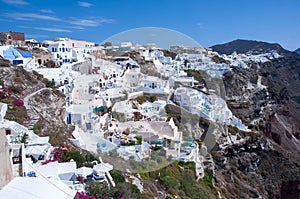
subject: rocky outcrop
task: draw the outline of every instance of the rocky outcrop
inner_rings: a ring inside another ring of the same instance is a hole
[[[215,45],[210,47],[211,48],[215,51],[221,54],[232,54],[233,52],[240,53],[246,53],[251,51],[252,52],[257,54],[261,53],[265,53],[271,51],[276,51],[279,53],[292,53],[282,48],[283,47],[276,43],[273,44],[261,41],[247,40],[238,39],[227,43]]]
[[[228,198],[299,198],[299,178],[300,168],[298,163],[300,159],[300,142],[299,138],[300,130],[300,107],[290,98],[293,96],[299,96],[300,90],[300,59],[292,53],[283,51],[276,45],[267,45],[273,49],[279,51],[283,57],[260,64],[256,63],[248,63],[249,68],[247,69],[233,67],[232,72],[225,74],[224,83],[228,106],[235,115],[243,120],[253,131],[248,135],[242,132],[237,132],[241,139],[245,138],[246,143],[234,144],[218,149],[212,153],[215,164],[215,175],[216,186],[223,197]],[[260,43],[255,42],[248,46],[239,47],[243,42],[239,41],[227,46],[221,46],[224,53],[230,53],[234,50],[243,53],[254,50]],[[222,139],[224,139],[224,135],[221,135],[218,142]],[[270,50],[264,47],[261,49]]]
[[[256,138],[248,139],[246,143],[238,145],[233,145],[223,150],[213,153],[215,164],[215,184],[224,197],[229,198],[284,198],[289,194],[290,198],[296,198],[300,192],[296,193],[297,187],[297,182],[300,176],[300,170],[299,166],[291,162],[279,152],[272,150],[268,150],[269,146],[268,141],[261,136]],[[292,192],[289,192],[286,185],[288,182],[293,183]]]
[[[3,83],[5,87],[9,88],[12,90],[11,94],[14,98],[24,102],[24,112],[22,115],[22,120],[16,120],[21,124],[25,126],[34,131],[39,135],[50,135],[50,141],[53,144],[58,146],[62,144],[67,140],[66,138],[71,136],[72,128],[66,125],[64,121],[65,117],[65,111],[64,107],[65,103],[65,96],[57,90],[53,90],[48,88],[44,88],[45,84],[42,82],[43,76],[35,72],[29,72],[21,68],[17,68],[10,66],[11,67],[0,68],[0,78]],[[16,116],[20,116],[16,114]]]
[[[52,138],[53,144],[58,145],[65,144],[67,140],[66,138],[70,138],[73,130],[71,126],[66,125],[65,120],[65,96],[58,91],[50,89],[43,89],[35,94],[29,99],[28,104],[30,107],[34,107],[35,117],[39,117],[38,122],[34,125],[33,129],[37,134],[44,135],[48,135]]]
[[[300,55],[300,48],[298,48],[298,49],[293,52],[297,54]]]

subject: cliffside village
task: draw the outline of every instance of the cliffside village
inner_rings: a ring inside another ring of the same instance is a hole
[[[137,161],[151,157],[152,147],[161,147],[166,153],[166,158],[188,162],[193,160],[196,164],[196,173],[199,178],[203,177],[204,173],[203,161],[218,135],[214,135],[212,139],[199,145],[195,138],[180,131],[172,118],[167,113],[166,106],[173,105],[193,114],[197,115],[209,121],[218,121],[235,127],[243,131],[249,131],[248,127],[244,125],[240,119],[234,116],[227,106],[226,101],[220,97],[217,90],[208,89],[203,83],[198,81],[192,76],[188,76],[186,70],[204,70],[210,78],[223,79],[223,74],[231,70],[230,65],[246,68],[249,61],[263,62],[278,58],[278,54],[274,52],[263,54],[243,54],[221,55],[203,47],[188,48],[181,46],[170,46],[170,51],[178,52],[175,57],[166,56],[163,49],[158,48],[155,44],[133,44],[127,41],[119,44],[98,45],[93,42],[84,41],[67,38],[56,38],[52,41],[37,42],[35,39],[25,40],[24,33],[8,32],[0,34],[0,55],[16,67],[21,67],[28,71],[36,71],[54,83],[55,87],[65,95],[66,124],[74,125],[75,129],[70,140],[74,145],[98,155],[114,151],[125,160],[133,157]],[[102,161],[95,163],[93,168],[77,168],[76,162],[72,161],[64,163],[53,161],[43,165],[42,162],[53,159],[54,151],[58,148],[49,144],[49,137],[41,137],[35,134],[32,129],[4,118],[9,107],[4,103],[0,103],[1,153],[0,157],[1,167],[5,168],[0,178],[0,197],[8,195],[16,186],[28,191],[34,187],[42,192],[49,192],[57,186],[62,189],[55,194],[65,195],[74,199],[79,191],[84,191],[84,185],[77,179],[90,177],[96,181],[105,181],[110,187],[115,185],[109,171],[113,169],[113,165]],[[224,141],[223,146],[244,141],[228,133],[228,139]],[[220,63],[214,60],[215,56],[222,57],[226,62]],[[28,137],[26,144],[20,142],[26,133]],[[254,88],[250,83],[247,89]],[[149,71],[142,69],[149,66]]]

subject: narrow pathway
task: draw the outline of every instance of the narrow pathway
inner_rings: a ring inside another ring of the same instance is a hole
[[[29,116],[29,120],[27,124],[28,125],[26,125],[29,130],[33,130],[34,125],[38,122],[40,118],[36,111],[35,112],[35,108],[33,106],[29,105],[29,101],[31,97],[32,97],[38,93],[44,90],[49,90],[49,88],[42,88],[38,90],[32,93],[31,93],[25,97],[24,98],[24,105],[26,109],[27,113],[28,118]]]

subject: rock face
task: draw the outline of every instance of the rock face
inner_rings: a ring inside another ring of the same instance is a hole
[[[292,96],[300,96],[300,58],[296,56],[292,55],[293,56],[285,56],[279,59],[273,60],[271,62],[267,62],[261,65],[260,73],[262,76],[262,84],[267,85],[271,92],[278,95],[279,99],[277,100],[281,100],[289,95]],[[287,93],[285,89],[287,89]]]
[[[263,42],[258,42],[237,40],[227,44],[214,46],[213,49],[223,53],[231,54],[234,51],[241,53],[260,50],[277,50],[283,57],[263,63],[249,63],[249,68],[247,69],[233,67],[232,72],[225,74],[224,83],[228,106],[235,115],[243,120],[254,131],[248,135],[242,132],[237,132],[242,138],[250,137],[245,144],[233,145],[225,149],[218,150],[214,155],[216,185],[221,193],[227,198],[299,198],[299,180],[300,166],[296,163],[300,161],[300,142],[299,138],[300,132],[300,107],[291,98],[291,96],[299,96],[300,88],[300,61],[299,57],[292,53],[286,51],[276,44],[267,44]]]
[[[65,110],[63,107],[65,104],[65,96],[58,91],[46,88],[43,82],[43,76],[35,72],[29,72],[20,68],[13,67],[9,65],[9,67],[4,67],[0,68],[0,78],[6,88],[10,88],[12,90],[11,95],[16,99],[23,101],[26,107],[23,112],[19,111],[19,114],[15,113],[14,114],[19,117],[16,121],[34,131],[39,135],[50,135],[50,141],[53,144],[58,146],[62,144],[67,140],[66,138],[71,136],[71,127],[67,126],[64,121]]]
[[[242,145],[232,146],[224,151],[220,151],[214,154],[215,170],[215,176],[216,186],[225,198],[295,198],[299,198],[299,175],[300,171],[299,166],[291,162],[280,153],[272,150],[263,150],[260,146],[260,144],[264,145],[266,140],[259,138],[258,139],[254,139]]]
[[[299,48],[293,52],[297,53],[296,54],[300,55],[300,48]]]
[[[65,118],[65,111],[64,107],[65,103],[65,97],[59,91],[55,91],[51,89],[44,89],[32,96],[29,100],[28,105],[33,108],[35,114],[34,115],[38,120],[36,124],[34,125],[33,130],[37,133],[43,135],[50,135],[52,143],[58,145],[65,144],[67,139],[66,138],[71,137],[71,132],[74,130],[64,122]]]
[[[299,141],[299,122],[300,108],[289,97],[294,95],[298,96],[300,91],[300,79],[298,75],[300,74],[300,59],[294,56],[292,57],[286,57],[269,62],[264,63],[259,66],[253,64],[250,69],[233,68],[232,72],[225,75],[224,82],[227,97],[234,100],[229,100],[228,104],[233,113],[255,129],[260,131],[277,143],[283,151],[294,155],[292,156],[298,160],[300,160],[298,153],[300,152]],[[255,87],[259,76],[261,77],[261,85],[267,86],[264,88]],[[249,84],[253,84],[249,90]]]
[[[247,40],[237,39],[239,40],[234,40],[234,41],[223,44],[216,45],[209,47],[212,48],[214,52],[215,51],[221,54],[232,54],[233,52],[240,53],[246,53],[250,51],[257,53],[263,53],[268,52],[274,50],[278,52],[279,53],[290,53],[290,52],[284,49],[278,44],[272,44],[264,42],[259,41]]]

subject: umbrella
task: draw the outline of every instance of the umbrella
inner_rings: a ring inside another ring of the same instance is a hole
[[[93,170],[98,173],[104,173],[112,170],[113,169],[113,165],[111,165],[108,163],[101,163],[96,165],[93,167]]]
[[[83,167],[79,168],[75,170],[75,174],[79,176],[85,177],[92,174],[93,173],[93,169],[88,167]]]

